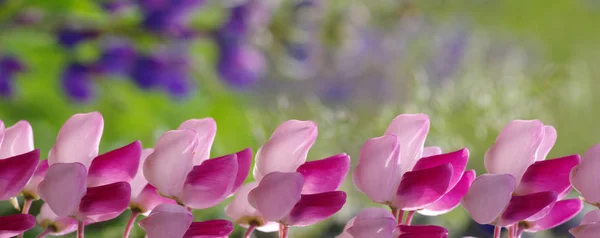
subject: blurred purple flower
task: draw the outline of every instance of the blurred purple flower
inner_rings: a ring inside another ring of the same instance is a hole
[[[220,46],[219,58],[217,64],[219,74],[226,83],[233,87],[242,88],[253,84],[263,76],[266,70],[266,61],[262,53],[257,49],[247,44],[219,44]]]
[[[87,40],[95,39],[100,35],[99,31],[92,29],[78,29],[66,27],[59,29],[57,35],[57,39],[58,43],[64,47],[69,48],[69,49],[75,47],[77,44]]]
[[[149,55],[144,55],[138,56],[134,64],[131,74],[132,79],[140,88],[148,90],[151,89],[160,89],[165,91],[175,98],[181,98],[187,96],[193,89],[192,79],[190,79],[189,70],[187,59],[179,55],[168,53]]]
[[[65,69],[62,74],[62,85],[65,92],[69,97],[77,101],[85,102],[90,100],[94,95],[94,91],[92,77],[90,67],[83,65],[79,63],[70,63]]]
[[[111,13],[115,13],[118,12],[131,5],[130,1],[126,0],[107,0],[105,1],[101,1],[100,4],[102,8],[106,11]]]
[[[434,53],[433,58],[428,66],[429,78],[434,81],[441,81],[453,76],[459,68],[465,53],[465,50],[468,44],[469,36],[465,30],[460,29],[447,36],[442,38],[443,41],[438,52]]]
[[[124,75],[128,74],[132,67],[135,62],[136,57],[136,53],[134,48],[129,43],[123,42],[119,42],[111,44],[104,49],[103,53],[98,61],[95,66],[102,72],[107,74],[118,75]]]
[[[151,31],[163,33],[174,36],[187,35],[188,30],[187,26],[189,19],[189,14],[203,5],[204,0],[174,0],[170,1],[158,0],[138,0],[138,3],[143,14],[143,26],[147,29]]]
[[[14,88],[13,82],[15,73],[24,71],[25,67],[17,58],[9,56],[0,57],[0,97],[9,97],[13,95],[13,86]]]

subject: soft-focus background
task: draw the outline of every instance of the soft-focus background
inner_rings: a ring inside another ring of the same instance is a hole
[[[597,25],[600,20],[600,4],[592,0],[485,0],[423,1],[379,0],[106,0],[0,0],[0,117],[8,126],[23,118],[33,124],[36,146],[45,154],[53,144],[60,126],[73,113],[98,110],[105,116],[105,129],[101,147],[104,152],[138,139],[150,148],[161,133],[190,118],[214,117],[219,131],[211,154],[218,156],[250,146],[256,151],[280,122],[291,118],[317,121],[319,128],[319,138],[309,154],[311,160],[343,152],[350,154],[355,165],[359,148],[368,138],[381,135],[393,117],[401,113],[427,112],[432,122],[427,144],[441,146],[446,152],[468,146],[471,152],[470,167],[483,172],[483,155],[501,128],[511,120],[538,118],[557,127],[559,138],[549,158],[583,152],[593,144],[600,142],[599,109],[600,97],[593,96],[600,87],[600,32]],[[376,205],[357,192],[349,179],[342,189],[350,193],[347,206],[335,216],[315,226],[291,229],[291,237],[333,237],[339,233],[346,221],[364,207]],[[441,217],[416,216],[416,223],[429,223],[447,226],[452,237],[472,236],[489,237],[489,228],[475,224],[461,207]],[[129,214],[128,210],[118,220],[88,226],[86,237],[119,237]],[[578,218],[552,231],[523,237],[570,237],[566,230],[579,222]],[[194,212],[197,220],[225,218],[222,211],[227,201],[216,208]],[[1,203],[0,215],[16,212],[6,203]],[[143,237],[142,229],[136,228],[132,237]],[[30,238],[40,232],[39,228],[26,233]],[[35,215],[40,204],[38,200],[32,210]],[[240,228],[232,237],[240,237]],[[260,237],[275,237],[258,233]]]

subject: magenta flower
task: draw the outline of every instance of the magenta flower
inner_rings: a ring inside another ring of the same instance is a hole
[[[499,235],[499,227],[508,227],[511,233],[519,236],[522,231],[534,232],[552,228],[567,221],[576,215],[582,208],[581,202],[576,199],[561,200],[571,189],[569,174],[572,168],[581,162],[578,154],[550,160],[544,160],[546,156],[556,141],[556,130],[551,126],[546,126],[539,120],[524,121],[520,120],[514,120],[502,129],[494,144],[487,152],[484,159],[486,170],[490,173],[482,175],[475,179],[469,191],[462,199],[462,204],[476,222],[483,224],[493,224],[497,226],[496,231]]]
[[[14,215],[4,216],[0,216],[0,238],[7,238],[16,236],[34,227],[35,225],[35,219],[32,215],[26,214],[16,214]]]
[[[583,218],[579,226],[571,229],[568,231],[576,238],[592,238],[597,237],[600,231],[600,210],[594,210],[587,213]]]
[[[184,207],[174,204],[161,204],[154,209],[147,218],[144,219],[139,222],[140,226],[145,230],[148,238],[192,238],[196,237],[209,238],[226,238],[233,230],[233,225],[231,222],[224,220],[214,220],[199,222],[193,222],[193,215]]]
[[[470,151],[464,149],[442,155],[439,147],[422,147],[429,129],[429,118],[423,114],[403,114],[396,117],[391,123],[386,131],[386,135],[368,140],[361,149],[358,164],[353,173],[353,181],[355,186],[372,200],[378,203],[389,205],[394,209],[409,211],[409,219],[416,210],[426,215],[437,215],[445,213],[458,206],[462,197],[467,191],[475,176],[475,171],[465,171]]]
[[[83,237],[83,225],[87,223],[101,222],[115,218],[126,209],[130,199],[131,191],[129,183],[136,174],[141,154],[141,143],[138,141],[98,156],[99,144],[103,129],[103,119],[100,113],[93,112],[85,114],[77,114],[68,119],[59,132],[56,143],[51,150],[48,159],[49,167],[42,181],[38,187],[40,197],[47,203],[49,208],[60,218],[76,218],[78,222],[79,235]]]

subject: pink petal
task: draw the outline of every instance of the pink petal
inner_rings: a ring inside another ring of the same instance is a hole
[[[429,147],[425,147],[423,148],[423,152],[422,157],[428,157],[436,155],[442,154],[442,149],[439,147],[435,146],[431,146]]]
[[[36,225],[36,221],[34,216],[27,214],[17,214],[13,215],[5,216],[0,216],[0,238],[7,238],[15,236],[32,228]]]
[[[502,226],[506,226],[514,224],[517,222],[530,218],[549,206],[553,206],[556,201],[557,193],[550,191],[545,192],[541,192],[522,196],[513,196],[510,202],[503,213],[497,225]]]
[[[476,178],[471,185],[469,190],[462,199],[461,202],[462,206],[466,209],[473,219],[475,221],[480,224],[489,224],[496,220],[496,219],[510,202],[516,184],[514,178],[508,174],[485,174]]]
[[[364,214],[367,213],[371,213],[371,211],[366,209],[360,212],[354,220],[352,227],[349,228],[345,231],[353,237],[357,237],[382,238],[391,238],[395,237],[395,232],[397,224],[396,220],[391,215],[389,216],[382,217],[377,214]]]
[[[43,180],[46,173],[49,167],[48,162],[47,160],[41,160],[38,165],[33,175],[33,176],[25,186],[22,192],[25,198],[32,199],[39,199],[38,189],[39,183]]]
[[[443,238],[448,237],[448,231],[445,227],[430,225],[413,225],[409,226],[405,225],[399,225],[400,234],[399,238],[415,238],[419,237],[424,238]]]
[[[304,181],[303,177],[300,173],[294,172],[290,173],[272,172],[274,173],[267,174],[260,182],[258,186],[249,193],[248,198],[249,203],[261,213],[267,221],[279,221],[288,215],[301,198],[301,193]]]
[[[583,206],[582,201],[578,199],[569,199],[556,202],[550,212],[543,218],[534,222],[527,224],[525,231],[530,232],[534,232],[551,229],[566,222],[570,220],[574,217],[582,210]]]
[[[294,207],[286,218],[281,223],[292,226],[306,226],[314,224],[328,218],[340,210],[344,205],[346,201],[346,193],[342,191],[332,191],[316,194],[311,194],[301,195],[301,199]]]
[[[12,157],[21,154],[34,150],[33,131],[30,124],[26,121],[22,120],[10,127],[5,129],[4,134],[4,139],[0,143],[0,159]]]
[[[50,166],[47,171],[43,181],[39,184],[38,191],[41,198],[47,203],[54,213],[61,217],[66,217],[76,215],[82,198],[86,192],[86,178],[87,172],[85,166],[80,163],[57,163]]]
[[[544,160],[554,145],[557,139],[557,134],[556,129],[552,126],[547,125],[545,126],[544,127],[544,137],[539,148],[536,158],[536,161],[540,161]]]
[[[388,134],[393,134],[397,136],[400,142],[401,152],[401,160],[400,164],[402,173],[412,170],[418,159],[422,157],[424,143],[430,127],[430,121],[428,116],[424,114],[401,114],[392,120],[385,133]]]
[[[233,224],[229,221],[225,220],[208,220],[210,221],[197,222],[193,222],[188,229],[182,238],[225,238],[229,236],[233,232],[234,228]]]
[[[576,238],[594,238],[598,237],[598,234],[600,234],[600,223],[593,223],[595,224],[590,224],[580,225],[576,227],[569,230],[569,234],[570,233]]]
[[[379,203],[390,204],[394,197],[402,176],[399,165],[400,161],[400,143],[397,137],[393,135],[383,135],[385,136],[369,139],[362,147],[359,156],[358,163],[352,174],[352,180],[357,189],[368,196],[372,200]]]
[[[258,182],[254,181],[244,185],[235,193],[231,203],[226,206],[225,210],[225,214],[230,218],[236,223],[240,224],[247,225],[252,222],[262,225],[261,218],[262,217],[258,211],[253,207],[252,207],[248,201],[248,196],[251,190],[255,189],[258,185]]]
[[[462,176],[466,168],[469,156],[469,150],[465,148],[460,150],[453,152],[431,156],[432,157],[425,157],[419,160],[414,166],[413,171],[434,167],[439,165],[448,164],[452,164],[453,170],[452,177],[450,181],[449,189],[451,189],[458,183]]]
[[[452,190],[445,194],[442,198],[419,211],[420,214],[431,216],[435,216],[447,213],[458,206],[462,198],[468,191],[475,178],[475,170],[470,170],[464,172],[460,180]]]
[[[196,131],[199,141],[197,148],[195,150],[194,165],[199,165],[205,160],[209,159],[210,155],[211,148],[216,134],[217,126],[215,120],[212,118],[205,118],[201,119],[191,119],[184,122],[178,127],[178,130],[190,129]]]
[[[305,163],[298,168],[297,172],[301,173],[304,177],[305,181],[302,194],[314,194],[337,190],[344,181],[350,166],[350,157],[346,154],[338,154],[325,159],[313,161]]]
[[[164,133],[158,140],[153,153],[149,155],[144,164],[144,176],[148,182],[157,188],[163,196],[173,197],[177,196],[181,193],[188,174],[193,168],[194,150],[199,142],[195,132],[191,130],[174,130]]]
[[[582,158],[581,163],[573,168],[570,175],[570,181],[575,189],[585,198],[586,202],[592,204],[596,204],[600,203],[600,184],[597,178],[598,171],[600,171],[600,144],[596,144],[586,151]]]
[[[559,194],[571,189],[571,185],[569,179],[569,175],[571,171],[580,161],[579,155],[572,155],[564,157],[550,160],[544,160],[536,162],[528,167],[522,178],[521,182],[516,190],[516,194],[529,194],[544,191],[553,191]]]
[[[120,215],[128,206],[130,199],[130,195],[131,191],[128,182],[117,182],[111,184],[88,188],[86,194],[81,200],[79,207],[79,213],[78,217],[82,220],[93,222],[99,222],[112,219]]]
[[[257,152],[255,159],[255,172],[254,176],[256,180],[260,180],[267,174],[274,172],[292,172],[305,162],[309,149],[314,143],[318,134],[318,130],[316,124],[311,121],[305,121],[291,120],[283,123],[277,128],[271,137]]]
[[[337,236],[335,237],[338,238],[353,238],[353,236],[348,233],[347,230],[352,227],[355,219],[355,216],[348,221],[344,227],[343,232]]]
[[[206,160],[200,165],[194,166],[193,170],[189,173],[185,183],[183,191],[180,197],[180,201],[188,207],[196,209],[202,209],[211,207],[216,205],[226,198],[229,195],[235,181],[238,170],[237,157],[235,154],[230,155],[218,158]]]
[[[6,200],[19,194],[33,175],[37,166],[39,159],[39,150],[36,150],[23,154],[0,160],[0,201]]]
[[[388,218],[395,219],[394,215],[392,214],[390,210],[382,208],[377,207],[374,207],[370,208],[366,208],[362,210],[356,215],[355,220],[369,219],[380,218]]]
[[[597,210],[593,210],[585,214],[581,222],[581,224],[590,224],[600,222],[600,210],[596,209]]]
[[[140,227],[146,231],[148,238],[166,238],[183,237],[193,221],[193,215],[183,207],[173,204],[163,204],[156,207],[147,218],[140,220],[139,223]]]
[[[140,160],[138,167],[137,172],[133,179],[130,182],[130,183],[132,194],[131,193],[132,198],[134,198],[138,196],[146,186],[148,182],[144,176],[143,173],[143,166],[147,158],[154,150],[150,148],[148,149],[143,149],[141,153]]]
[[[1,119],[0,121],[0,146],[2,145],[5,133],[5,129],[6,130],[4,122]]]
[[[77,230],[77,220],[73,218],[69,217],[58,217],[50,208],[47,203],[44,203],[41,208],[38,216],[37,217],[38,224],[45,229],[51,229],[50,235],[55,236],[60,236],[68,234]]]
[[[511,174],[515,179],[519,183],[523,174],[529,165],[533,163],[536,159],[537,153],[544,138],[544,126],[542,122],[538,120],[514,120],[501,130],[494,144],[485,154],[484,163],[486,169],[489,173],[496,174]]]
[[[407,172],[403,175],[402,180],[398,188],[396,198],[393,203],[394,206],[400,209],[407,210],[416,210],[421,209],[441,198],[445,194],[448,189],[451,177],[453,172],[453,168],[451,164],[443,164],[436,167]]]
[[[98,155],[99,146],[103,130],[104,122],[101,114],[97,112],[90,112],[92,113],[76,114],[74,115],[67,120],[59,131],[56,143],[51,150],[48,159],[50,165],[57,163],[71,163],[75,162],[82,163],[87,169],[93,159]]]
[[[163,197],[159,195],[157,189],[153,186],[147,183],[144,188],[137,196],[132,199],[130,203],[130,207],[137,212],[147,215],[151,211],[157,206],[161,204],[177,204],[174,200]]]
[[[122,181],[129,182],[133,179],[137,172],[139,166],[142,146],[140,141],[135,141],[127,145],[98,156],[93,160],[89,168],[87,180],[87,187],[99,186]]]
[[[252,162],[252,148],[247,148],[243,150],[236,153],[237,159],[238,169],[232,189],[230,190],[229,194],[235,193],[243,184],[248,176]]]

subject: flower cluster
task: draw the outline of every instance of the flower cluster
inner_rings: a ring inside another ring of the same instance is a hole
[[[145,217],[138,222],[149,238],[195,237],[228,237],[236,224],[248,229],[243,237],[250,237],[255,229],[265,232],[279,231],[279,237],[288,237],[290,228],[313,225],[330,217],[342,209],[346,202],[347,194],[339,189],[350,171],[351,158],[343,152],[320,160],[307,161],[308,152],[317,139],[318,129],[313,121],[288,120],[279,125],[254,156],[251,148],[210,159],[210,152],[216,133],[216,123],[212,118],[192,119],[161,135],[154,147],[144,149],[139,140],[100,155],[99,148],[104,126],[102,115],[97,112],[74,115],[65,122],[46,160],[40,160],[40,151],[34,148],[32,127],[23,120],[6,129],[0,121],[0,200],[9,200],[22,214],[0,217],[0,237],[22,236],[23,232],[39,225],[45,229],[38,237],[63,235],[77,231],[78,237],[83,237],[86,225],[114,219],[128,208],[132,213],[122,236],[127,238],[139,215]],[[514,120],[504,127],[483,159],[487,173],[476,177],[474,170],[467,170],[469,150],[465,148],[445,153],[438,147],[424,147],[431,121],[426,114],[402,114],[395,118],[382,136],[367,140],[361,148],[357,165],[352,172],[352,180],[356,188],[372,200],[390,208],[374,207],[364,209],[348,222],[339,238],[371,238],[448,237],[448,230],[440,226],[411,224],[416,213],[428,216],[442,215],[462,204],[476,223],[495,225],[495,237],[500,237],[501,228],[508,228],[509,237],[521,237],[522,232],[536,232],[553,228],[571,219],[582,210],[582,200],[565,198],[573,186],[589,204],[600,207],[600,190],[595,182],[595,174],[600,165],[600,145],[593,146],[582,158],[576,155],[544,160],[558,138],[556,129],[537,120]],[[600,209],[587,213],[581,225],[569,230],[576,238],[594,237],[600,229]],[[233,196],[224,213],[232,220],[194,221],[192,210],[212,207]],[[28,214],[32,202],[38,199],[45,201],[37,218]],[[245,184],[254,161],[253,181]],[[17,197],[22,195],[24,202],[21,208]]]

